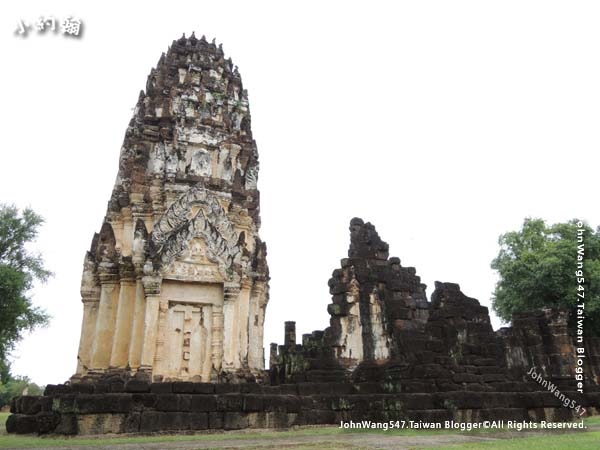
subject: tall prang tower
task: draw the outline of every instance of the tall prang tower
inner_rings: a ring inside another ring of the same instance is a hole
[[[257,374],[264,368],[263,330],[269,278],[265,245],[259,238],[260,216],[257,178],[259,166],[257,149],[251,133],[248,99],[236,67],[224,55],[222,48],[192,35],[173,42],[149,75],[145,92],[141,92],[121,149],[118,173],[104,221],[85,256],[81,292],[84,309],[76,378],[94,377],[114,372],[149,375],[153,381],[179,380],[214,381],[231,376]]]

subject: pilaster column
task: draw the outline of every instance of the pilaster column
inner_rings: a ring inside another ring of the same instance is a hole
[[[237,332],[237,312],[236,303],[241,290],[239,283],[225,283],[224,288],[223,323],[223,360],[222,369],[233,369],[239,367],[239,357],[238,353],[239,343],[239,338]]]
[[[128,353],[132,331],[133,320],[132,316],[135,304],[135,294],[136,286],[134,269],[131,261],[125,260],[120,266],[120,287],[113,343],[110,365],[111,368],[125,368],[128,364]]]
[[[260,370],[264,369],[264,350],[263,346],[264,332],[264,316],[266,304],[265,297],[266,290],[264,281],[256,281],[252,288],[250,300],[249,325],[249,338],[248,363],[251,370]]]
[[[240,367],[249,367],[249,359],[250,335],[251,335],[254,322],[254,314],[252,314],[251,301],[251,291],[252,285],[250,280],[244,278],[236,305],[236,310],[237,318],[236,322],[238,325],[237,336],[238,346],[236,354],[239,356],[239,361]]]
[[[83,305],[83,315],[81,333],[78,354],[77,369],[76,373],[83,376],[91,366],[92,348],[95,332],[100,296],[100,288],[96,287],[84,290],[82,287],[81,293]]]
[[[167,336],[166,330],[168,309],[169,309],[169,301],[161,297],[159,301],[158,320],[156,336],[155,350],[153,364],[153,371],[154,375],[166,375],[171,357],[172,348],[171,350],[165,345]]]
[[[156,348],[159,312],[159,307],[161,296],[161,287],[162,279],[158,276],[149,276],[147,275],[142,277],[142,282],[146,299],[145,318],[143,337],[141,363],[140,370],[151,372],[153,367]]]
[[[91,370],[103,372],[108,369],[111,357],[115,322],[119,295],[118,271],[117,267],[114,263],[105,261],[100,263],[98,269],[100,284],[100,297],[97,316],[93,343],[92,347]]]
[[[122,224],[122,233],[121,254],[124,256],[128,256],[132,255],[132,247],[135,223],[133,220],[132,212],[130,207],[126,207],[121,210],[123,219]]]
[[[212,322],[211,345],[211,351],[212,365],[213,369],[216,373],[220,373],[223,357],[223,347],[224,343],[223,338],[224,321],[223,310],[223,305],[214,304],[212,308]]]
[[[141,275],[138,275],[136,280],[135,295],[135,302],[133,316],[133,320],[129,352],[129,363],[131,368],[135,370],[139,368],[141,364],[142,345],[143,341],[145,317],[146,307],[144,289]]]
[[[134,268],[136,280],[135,295],[135,301],[133,313],[133,319],[128,358],[131,369],[135,370],[139,369],[141,362],[146,306],[144,288],[142,280],[143,274],[143,268],[146,258],[145,253],[147,237],[147,232],[145,222],[148,218],[136,212],[133,215],[133,221],[136,225],[132,247],[132,261]]]

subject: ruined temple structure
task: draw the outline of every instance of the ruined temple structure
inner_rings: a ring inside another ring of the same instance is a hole
[[[528,381],[526,374],[533,367],[546,378],[568,389],[578,388],[574,374],[576,352],[573,340],[567,333],[568,313],[548,309],[515,315],[512,326],[493,332],[487,307],[462,293],[458,284],[437,282],[429,302],[426,296],[426,288],[412,267],[402,267],[400,259],[388,256],[388,244],[381,240],[373,225],[355,217],[350,224],[350,245],[347,258],[341,260],[341,269],[335,269],[329,282],[332,303],[328,307],[331,327],[302,336],[302,345],[295,344],[295,322],[286,322],[284,345],[271,344],[270,361],[271,382],[276,383],[323,381],[381,382],[405,392],[484,391],[501,391],[525,388],[517,384]],[[597,356],[600,352],[599,342],[591,337],[588,341],[588,363],[585,367],[585,382],[596,391],[599,368]]]
[[[101,376],[114,372],[145,375],[155,381],[168,380],[216,381],[222,376],[250,376],[264,369],[263,326],[268,296],[268,271],[265,245],[259,238],[260,216],[257,178],[259,166],[257,149],[251,133],[248,98],[237,69],[224,55],[222,47],[193,36],[174,41],[149,75],[145,92],[141,92],[121,149],[117,177],[100,232],[95,235],[85,258],[81,289],[84,312],[75,380]]]
[[[193,36],[175,41],[151,73],[128,128],[120,157],[118,175],[103,225],[85,258],[81,292],[85,308],[76,374],[69,383],[47,386],[43,396],[22,396],[12,400],[7,432],[68,434],[139,433],[254,428],[274,428],[353,421],[413,420],[430,423],[501,421],[565,421],[600,412],[600,340],[586,337],[584,373],[576,377],[575,346],[567,331],[567,314],[550,309],[515,315],[512,326],[494,332],[486,307],[462,293],[458,284],[437,282],[429,300],[416,270],[388,255],[388,245],[379,237],[374,226],[357,218],[351,220],[349,252],[328,282],[333,301],[328,305],[330,327],[302,336],[302,343],[296,343],[295,322],[285,322],[284,345],[271,344],[269,372],[264,370],[263,327],[269,280],[265,246],[259,238],[258,156],[251,133],[247,97],[236,68],[224,57],[221,48]],[[559,390],[551,391],[527,374],[533,368],[544,382],[551,382]]]
[[[331,317],[329,328],[302,336],[302,344],[296,343],[295,322],[285,322],[284,345],[271,344],[269,378],[234,383],[181,381],[150,382],[136,377],[110,376],[47,387],[43,397],[23,396],[13,400],[6,430],[17,433],[87,434],[273,428],[367,420],[383,422],[405,420],[426,423],[504,421],[565,421],[600,412],[600,388],[596,382],[600,358],[600,342],[589,338],[586,345],[587,358],[582,393],[574,376],[574,345],[567,333],[565,314],[549,309],[515,316],[513,326],[493,332],[487,308],[463,294],[456,283],[437,283],[429,301],[414,268],[403,267],[398,258],[388,258],[388,245],[380,239],[373,225],[354,218],[350,226],[350,249],[340,268],[335,270],[329,283],[332,301],[328,308]],[[532,367],[544,381],[552,382],[556,389],[552,392],[526,374]]]

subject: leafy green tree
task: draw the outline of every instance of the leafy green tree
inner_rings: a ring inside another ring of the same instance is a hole
[[[21,338],[24,332],[48,323],[48,315],[40,308],[33,306],[28,292],[32,287],[35,280],[46,281],[51,274],[44,266],[41,256],[26,249],[26,244],[33,241],[37,236],[38,228],[43,222],[42,218],[29,208],[24,209],[21,215],[15,206],[7,205],[0,205],[0,382],[7,383],[10,378],[10,365],[8,359],[10,352]]]
[[[510,321],[513,313],[530,311],[548,306],[569,310],[572,330],[575,322],[578,293],[584,293],[585,313],[584,330],[586,334],[600,336],[600,227],[595,231],[584,222],[580,228],[576,219],[566,223],[559,223],[549,226],[541,219],[526,218],[521,230],[506,233],[499,237],[500,251],[490,266],[498,272],[500,277],[493,294],[493,310],[505,321]],[[580,289],[576,274],[578,247],[582,242],[578,242],[578,233],[580,229],[584,230],[582,235],[584,247],[583,273],[585,281]]]

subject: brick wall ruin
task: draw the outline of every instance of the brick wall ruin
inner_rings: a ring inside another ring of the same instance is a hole
[[[10,433],[98,434],[109,433],[149,433],[170,431],[229,430],[249,428],[283,428],[300,425],[338,424],[343,420],[360,420],[383,421],[408,419],[427,422],[438,422],[447,420],[480,422],[486,420],[548,420],[563,421],[572,419],[572,410],[562,407],[560,400],[549,392],[536,390],[535,386],[523,383],[514,385],[522,390],[506,392],[491,391],[405,392],[388,392],[385,383],[371,382],[303,382],[273,386],[253,383],[225,384],[182,382],[151,383],[136,380],[105,382],[98,383],[49,386],[43,397],[22,396],[14,400],[6,427]],[[569,392],[568,396],[593,412],[597,410],[600,400],[600,392],[590,392],[584,396]]]
[[[268,295],[268,273],[265,244],[259,238],[258,154],[252,138],[247,98],[237,70],[218,47],[194,36],[175,41],[153,70],[128,128],[120,158],[119,172],[104,222],[85,259],[81,290],[84,312],[77,372],[69,384],[48,387],[41,397],[22,396],[13,400],[6,430],[17,433],[91,434],[278,427],[313,424],[334,424],[344,420],[387,421],[405,419],[438,422],[447,420],[479,422],[486,420],[570,420],[576,412],[526,374],[532,367],[590,414],[599,413],[600,340],[586,340],[587,360],[581,394],[574,376],[574,345],[567,333],[567,315],[549,309],[515,316],[512,327],[493,332],[487,308],[462,293],[458,284],[437,283],[429,301],[416,269],[402,266],[399,258],[389,257],[388,247],[371,224],[356,218],[351,221],[349,254],[330,277],[330,327],[302,336],[302,343],[296,343],[295,322],[286,322],[284,345],[271,344],[269,372],[263,370],[262,330]]]
[[[425,294],[425,288],[413,267],[402,267],[399,258],[388,256],[388,245],[380,239],[373,225],[355,217],[350,224],[350,245],[347,258],[341,260],[341,269],[335,269],[329,282],[332,303],[327,307],[331,317],[328,329],[303,335],[301,345],[297,345],[288,331],[296,328],[292,322],[286,323],[286,341],[282,347],[272,344],[270,355],[271,383],[283,383],[324,380],[338,372],[339,377],[357,382],[369,380],[393,384],[401,380],[398,392],[493,391],[501,392],[517,388],[516,383],[529,383],[527,373],[533,367],[547,379],[575,391],[575,348],[573,340],[567,333],[568,314],[550,309],[514,315],[513,326],[495,332],[491,326],[488,309],[462,293],[458,284],[437,282],[429,302]],[[586,391],[598,389],[598,340],[590,338],[586,342],[588,357],[584,375]]]

